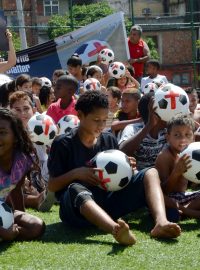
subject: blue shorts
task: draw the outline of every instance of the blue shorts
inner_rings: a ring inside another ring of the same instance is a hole
[[[145,173],[149,168],[147,168],[138,172],[136,175],[133,175],[131,180],[127,186],[123,189],[115,192],[107,192],[103,190],[98,187],[92,187],[94,186],[87,187],[80,183],[72,183],[65,192],[61,195],[60,200],[60,217],[63,222],[71,224],[73,226],[81,227],[91,225],[80,213],[80,208],[83,203],[89,200],[93,200],[103,209],[115,220],[136,210],[143,207],[147,206],[145,196],[145,192],[144,185],[143,181]]]

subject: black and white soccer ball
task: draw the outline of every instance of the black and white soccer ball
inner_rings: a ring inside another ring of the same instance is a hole
[[[28,122],[28,129],[30,133],[30,137],[32,141],[33,142],[39,145],[51,145],[51,144],[53,141],[58,132],[57,126],[55,124],[53,120],[50,116],[45,114],[40,114],[38,113],[33,116],[32,116]]]
[[[7,229],[14,223],[14,217],[12,209],[3,201],[0,201],[0,227],[4,227],[2,228]]]
[[[105,190],[106,191],[117,191],[124,188],[126,186],[127,186],[131,179],[132,175],[132,168],[130,164],[130,162],[127,156],[122,152],[118,150],[107,150],[97,154],[91,161],[90,166],[102,169],[102,171],[97,171],[96,173],[98,176],[102,181],[101,185],[99,187]]]
[[[42,82],[42,87],[45,86],[49,87],[50,89],[52,87],[52,83],[51,80],[46,77],[42,77],[40,78]]]
[[[66,134],[67,133],[71,131],[71,129],[72,129],[78,126],[80,121],[78,117],[74,115],[66,115],[64,116],[59,120],[57,125],[58,125],[59,130],[58,131],[58,135]]]
[[[191,164],[191,168],[188,169],[183,175],[185,178],[194,183],[200,184],[200,142],[194,142],[190,144],[181,152],[180,157],[186,154],[190,156]]]
[[[84,81],[83,86],[84,91],[91,91],[96,90],[100,91],[101,89],[101,83],[95,78],[88,78],[88,79]]]
[[[159,78],[154,78],[156,79],[153,79],[152,83],[156,84],[158,88],[166,83],[165,82],[163,79]]]
[[[160,87],[155,93],[155,100],[154,104],[156,108],[157,106],[156,112],[160,117],[163,121],[168,121],[177,114],[181,113],[184,114],[189,114],[189,99],[187,93],[181,88],[173,84],[169,83]]]
[[[110,64],[109,67],[109,72],[110,76],[115,78],[118,79],[124,76],[125,76],[126,70],[125,65],[123,63],[119,62],[114,62]]]
[[[158,90],[158,86],[156,84],[152,82],[151,82],[149,83],[148,83],[144,86],[142,90],[143,94],[148,94],[150,92],[154,92],[154,93]]]
[[[101,60],[102,63],[107,65],[111,64],[114,60],[114,53],[111,49],[105,48],[104,49],[100,51],[99,56]]]

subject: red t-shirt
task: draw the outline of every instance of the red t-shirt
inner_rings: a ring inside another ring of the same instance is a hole
[[[51,104],[48,109],[47,111],[47,115],[51,116],[57,125],[58,122],[63,116],[68,115],[77,115],[77,110],[76,112],[75,107],[76,101],[74,97],[72,97],[72,100],[68,107],[66,109],[62,109],[60,106],[61,99],[58,99],[58,101]]]
[[[141,38],[137,44],[133,44],[128,37],[128,43],[130,55],[130,58],[135,59],[139,58],[144,57],[144,48],[145,44],[143,40]],[[140,63],[136,62],[137,63],[133,63],[132,65],[135,71],[135,78],[143,76],[144,63]]]

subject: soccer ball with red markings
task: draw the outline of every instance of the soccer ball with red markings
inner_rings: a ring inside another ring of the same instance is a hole
[[[190,144],[181,152],[180,157],[186,154],[190,156],[191,164],[191,168],[188,169],[183,175],[185,178],[192,182],[199,184],[200,182],[200,142],[194,142]]]
[[[102,171],[97,171],[96,173],[98,176],[102,181],[101,185],[98,186],[106,191],[117,191],[124,188],[126,186],[127,186],[131,179],[132,175],[132,168],[130,164],[130,162],[127,156],[122,152],[118,150],[107,150],[97,154],[90,162],[90,165],[93,167],[102,169]]]
[[[158,90],[158,86],[154,83],[150,82],[151,83],[148,83],[144,86],[142,90],[143,90],[143,94],[148,94],[150,92],[156,92]]]
[[[101,89],[101,84],[97,79],[93,78],[89,78],[84,82],[83,87],[84,91],[89,91],[96,90],[100,91]]]
[[[51,117],[45,114],[40,114],[38,113],[33,116],[32,116],[28,122],[28,129],[30,133],[30,137],[32,141],[33,142],[39,145],[51,145],[51,144],[58,132],[57,127]]]
[[[115,78],[118,79],[124,76],[126,71],[126,69],[123,63],[119,62],[114,62],[110,64],[109,67],[109,72],[110,76]]]
[[[58,135],[66,134],[67,133],[71,131],[71,129],[72,129],[78,126],[80,121],[78,117],[74,115],[66,115],[62,117],[58,122],[58,129],[59,127]]]
[[[189,99],[187,93],[181,88],[173,84],[169,83],[160,87],[155,93],[155,99],[154,106],[157,107],[156,112],[160,117],[163,121],[168,121],[177,114],[181,113],[184,114],[189,114]]]
[[[99,56],[101,60],[101,62],[107,65],[111,64],[114,60],[114,52],[110,49],[106,48],[102,50],[101,50],[99,54]]]
[[[5,202],[1,201],[0,202],[0,227],[2,227],[6,229],[8,229],[14,222],[14,216],[12,210]]]

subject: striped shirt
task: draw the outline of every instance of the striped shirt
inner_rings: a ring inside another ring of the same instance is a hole
[[[167,144],[165,136],[166,134],[166,129],[161,129],[163,130],[160,130],[156,139],[151,137],[150,134],[146,134],[148,135],[142,140],[138,149],[133,153],[133,157],[135,157],[137,164],[137,170],[141,170],[145,168],[150,167],[155,165],[155,161],[157,157],[157,156],[160,152]],[[144,123],[140,122],[140,123],[131,124],[125,127],[120,140],[119,143],[120,144],[130,138],[134,136],[144,127]]]

